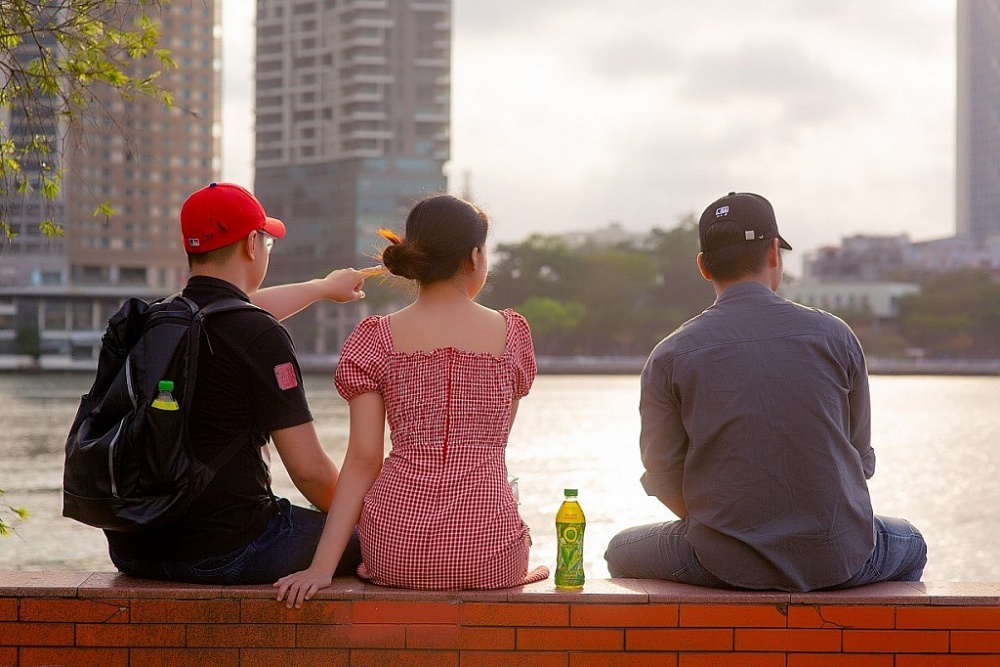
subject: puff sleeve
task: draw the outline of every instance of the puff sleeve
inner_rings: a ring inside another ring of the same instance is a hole
[[[528,323],[521,315],[512,310],[505,310],[504,313],[508,320],[509,334],[507,355],[511,362],[513,369],[513,397],[519,399],[527,395],[537,373],[537,364],[534,352],[532,339]]]
[[[380,335],[381,317],[371,316],[362,320],[344,343],[336,370],[334,379],[337,390],[344,399],[349,401],[356,396],[369,392],[381,392],[386,349]]]

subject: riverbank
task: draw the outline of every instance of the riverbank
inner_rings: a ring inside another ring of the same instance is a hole
[[[873,375],[981,376],[1000,376],[1000,359],[938,359],[910,358],[900,359],[869,357],[867,361],[869,373]],[[640,373],[647,357],[541,356],[537,358],[539,373],[553,375],[627,375]],[[93,373],[96,369],[94,362],[56,358],[43,358],[36,363],[27,358],[10,355],[0,355],[0,372],[32,373],[55,372],[78,372]],[[338,359],[337,355],[300,355],[300,365],[304,373],[334,373]]]

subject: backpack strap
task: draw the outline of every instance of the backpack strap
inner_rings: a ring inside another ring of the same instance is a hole
[[[235,297],[224,297],[208,304],[199,310],[200,316],[205,317],[217,313],[240,309],[251,309],[260,310],[264,312],[262,308],[254,304]]]

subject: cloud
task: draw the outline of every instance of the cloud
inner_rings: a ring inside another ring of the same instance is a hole
[[[518,241],[531,233],[591,229],[617,220],[634,231],[674,224],[680,215],[696,212],[729,189],[752,189],[770,197],[796,255],[855,233],[909,233],[916,239],[948,235],[953,229],[954,3],[937,0],[755,0],[544,0],[453,0],[452,161],[445,167],[457,192],[468,178],[475,196],[495,215],[494,240]],[[252,38],[252,2],[225,0],[224,9],[224,173],[252,173]]]
[[[452,170],[472,170],[475,194],[489,202],[498,218],[497,233],[513,241],[531,232],[594,228],[615,219],[633,230],[670,224],[680,215],[697,211],[732,187],[766,193],[786,218],[798,252],[834,242],[849,234],[909,231],[915,237],[944,236],[952,229],[953,8],[936,0],[762,0],[749,4],[727,0],[509,1],[498,3],[456,0]]]
[[[765,115],[788,128],[811,123],[841,120],[864,112],[872,103],[872,98],[859,83],[833,70],[827,62],[814,57],[797,43],[779,43],[751,38],[726,50],[697,53],[692,57],[679,89],[681,101],[709,109],[722,110],[733,117]]]

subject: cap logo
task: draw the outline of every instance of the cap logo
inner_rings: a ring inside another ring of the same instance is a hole
[[[755,239],[755,232],[752,230],[746,230],[745,233],[745,240],[750,241],[756,240]]]
[[[194,247],[199,247],[200,245],[200,241],[198,238],[190,237],[192,238],[188,238],[187,242],[189,246]]]
[[[727,204],[727,206],[723,206],[716,209],[715,214],[716,218],[721,217],[728,215],[730,208]]]

